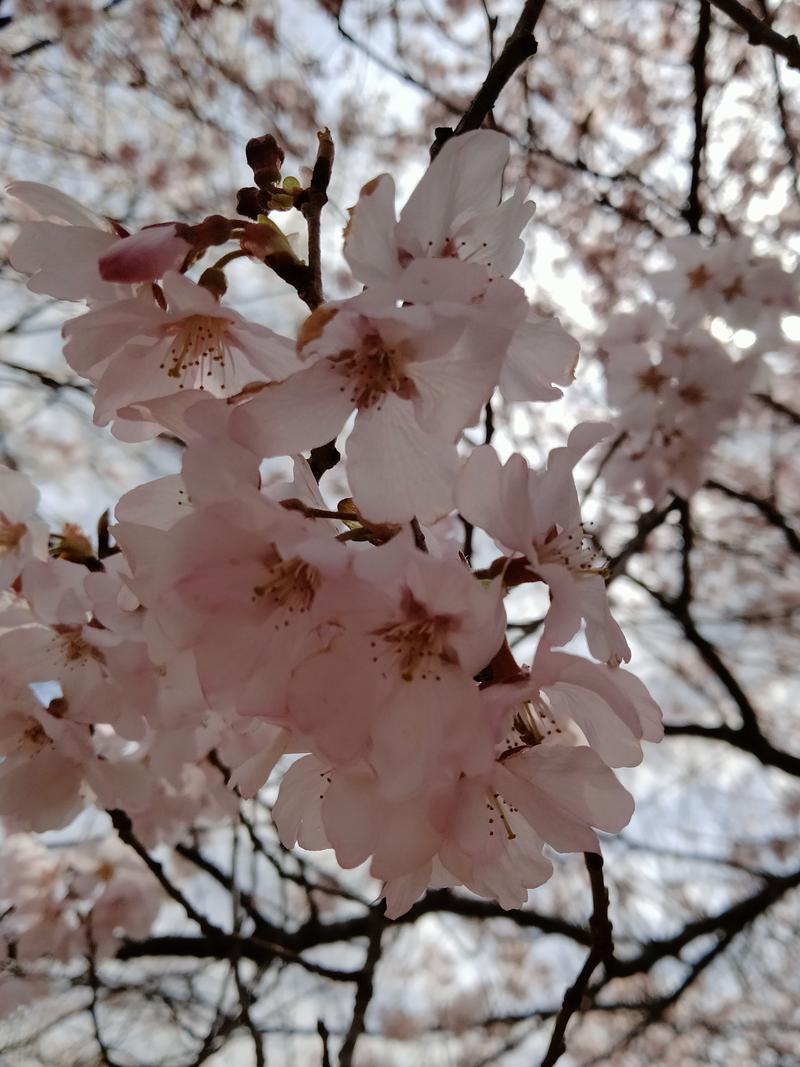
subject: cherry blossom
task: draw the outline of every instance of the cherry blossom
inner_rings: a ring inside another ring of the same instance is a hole
[[[374,295],[360,297],[318,309],[305,324],[298,338],[299,355],[311,365],[276,386],[264,390],[242,405],[233,420],[232,434],[262,456],[292,454],[335,438],[354,409],[357,417],[347,443],[348,474],[355,501],[366,518],[379,522],[431,521],[447,513],[452,507],[452,485],[458,464],[456,441],[462,430],[475,422],[494,388],[516,315],[522,312],[522,294],[509,282],[487,283],[479,274],[466,269],[458,278],[461,307],[456,314],[440,305],[376,309]],[[412,284],[423,285],[423,278],[415,274]]]
[[[218,825],[238,812],[241,800],[278,787],[273,819],[284,846],[332,850],[342,868],[367,865],[395,918],[430,887],[460,886],[514,909],[553,873],[547,850],[587,852],[628,823],[633,802],[610,768],[639,763],[643,741],[661,739],[660,713],[643,684],[618,666],[631,652],[608,607],[602,561],[583,528],[573,468],[599,441],[635,442],[654,424],[672,433],[668,467],[674,474],[697,438],[688,410],[701,404],[709,426],[734,414],[748,381],[744,359],[726,383],[712,384],[726,356],[704,332],[678,329],[651,307],[616,319],[601,343],[619,424],[580,423],[537,471],[516,453],[504,465],[490,444],[473,450],[465,435],[499,387],[508,405],[554,401],[574,379],[579,346],[556,319],[540,317],[510,275],[523,257],[522,232],[533,211],[522,185],[502,201],[508,138],[485,129],[446,142],[397,218],[391,176],[367,184],[348,225],[344,252],[363,293],[326,304],[308,281],[309,270],[271,220],[243,223],[212,214],[196,225],[162,222],[129,235],[48,188],[16,182],[14,194],[54,222],[25,223],[11,258],[40,291],[87,301],[90,309],[64,325],[65,359],[95,386],[94,420],[130,442],[165,433],[182,443],[180,470],[128,491],[94,542],[73,525],[46,541],[35,488],[18,472],[0,469],[0,574],[7,589],[0,624],[0,671],[7,697],[0,714],[0,818],[9,830],[60,830],[86,808],[123,812],[143,849],[183,841],[190,827]],[[121,936],[147,937],[159,900],[112,842],[63,862],[25,838],[9,839],[10,868],[0,890],[23,903],[0,927],[0,942],[25,958],[114,955]],[[208,248],[231,241],[277,270],[313,309],[292,339],[250,321],[221,301],[225,280],[219,263],[194,281],[186,274]],[[506,639],[505,594],[519,582],[545,582],[552,598],[531,668],[517,664]],[[254,165],[262,208],[301,206],[307,192],[295,178],[275,192],[282,151],[266,137],[267,168]],[[460,517],[498,541],[503,554],[484,572],[473,573],[462,551]],[[561,650],[582,628],[594,662]],[[5,981],[8,1003],[25,996]]]
[[[697,237],[690,235],[665,242],[665,248],[676,262],[672,269],[653,273],[649,279],[656,295],[672,302],[675,326],[682,328],[696,324],[705,316],[721,316],[733,329],[746,328],[764,336],[765,342],[780,340],[779,312],[789,313],[796,309],[798,294],[797,271],[785,271],[777,258],[755,256],[749,238],[721,241],[710,248],[705,247]]]
[[[85,763],[95,757],[87,727],[69,722],[66,701],[52,700],[48,708],[42,707],[29,690],[7,685],[0,725],[0,753],[4,757],[0,766],[0,814],[7,826],[40,831],[67,826],[86,803],[82,790]]]
[[[163,277],[168,271],[178,271],[193,248],[192,244],[178,234],[175,223],[166,223],[144,228],[137,233],[122,239],[100,258],[98,266],[101,275],[106,281],[129,283],[153,281]]]
[[[572,470],[586,452],[611,433],[611,425],[586,423],[572,430],[566,446],[551,450],[545,470],[532,471],[520,454],[513,455],[504,466],[491,446],[476,448],[463,467],[456,489],[456,503],[464,518],[485,530],[507,549],[525,554],[535,577],[548,583],[553,601],[545,623],[544,638],[550,645],[563,645],[577,633],[583,619],[590,652],[602,661],[617,664],[630,658],[628,645],[608,608],[602,569],[595,550],[585,536],[580,520],[580,509]]]
[[[657,503],[669,490],[689,497],[702,484],[705,462],[725,423],[737,415],[749,392],[760,363],[757,353],[734,361],[714,337],[698,326],[688,330],[670,330],[660,317],[648,343],[626,343],[625,335],[642,316],[619,317],[603,340],[608,402],[619,409],[620,434],[603,466],[606,483],[632,500],[642,493]]]
[[[525,248],[520,236],[536,207],[525,199],[527,189],[521,184],[507,201],[501,202],[502,177],[509,155],[508,138],[491,130],[478,130],[448,140],[421,180],[395,221],[395,185],[390,175],[382,175],[366,184],[345,231],[345,255],[354,276],[365,284],[395,280],[412,259],[423,257],[450,257],[483,265],[493,277],[509,277],[519,264]]]
[[[128,404],[162,397],[183,389],[199,388],[221,396],[233,395],[253,380],[263,381],[284,378],[297,367],[289,342],[266,327],[247,321],[233,309],[220,305],[210,292],[183,276],[169,270],[163,283],[166,311],[144,295],[92,311],[65,323],[65,357],[75,371],[96,383],[95,421],[102,425]]]
[[[14,945],[17,960],[34,960],[46,953],[65,962],[90,951],[99,956],[111,956],[119,946],[122,932],[134,937],[146,937],[163,903],[157,886],[146,871],[137,866],[122,845],[112,839],[89,853],[70,850],[55,855],[28,835],[13,835],[0,845],[0,900],[14,903],[0,918],[0,937]]]
[[[29,276],[28,287],[32,291],[71,301],[87,300],[91,305],[107,303],[121,299],[130,293],[130,287],[112,284],[100,277],[98,259],[113,247],[120,237],[112,223],[56,189],[35,182],[17,181],[6,187],[8,195],[21,202],[38,216],[38,221],[22,222],[18,236],[10,251],[9,259],[14,269]]]
[[[35,557],[45,558],[47,550],[48,533],[46,525],[34,516],[39,502],[39,493],[26,476],[20,472],[0,466],[0,588],[8,588],[17,578],[28,560]]]

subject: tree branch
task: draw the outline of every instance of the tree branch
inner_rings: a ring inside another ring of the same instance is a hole
[[[748,42],[754,45],[762,45],[785,58],[791,68],[800,70],[800,42],[795,34],[785,37],[761,20],[748,8],[737,0],[711,0],[714,6],[726,14],[729,18],[746,31]]]
[[[500,94],[517,69],[537,51],[537,42],[534,36],[534,30],[546,0],[526,0],[521,13],[499,56],[491,66],[483,83],[454,129],[441,128],[436,131],[436,137],[431,148],[431,157],[435,158],[445,141],[466,132],[479,129],[493,108]]]
[[[162,864],[153,858],[134,834],[131,820],[126,813],[118,809],[112,809],[107,812],[121,840],[136,852],[168,895],[181,906],[188,918],[195,922],[204,934],[208,937],[224,936],[222,931],[196,910],[180,891],[165,874]]]
[[[381,954],[381,940],[385,922],[382,914],[374,912],[365,960],[357,980],[353,1013],[350,1025],[339,1054],[339,1067],[352,1067],[353,1057],[358,1040],[365,1030],[366,1012],[373,995],[375,970]]]
[[[310,280],[303,294],[306,303],[313,310],[324,302],[321,261],[321,212],[328,199],[327,194],[334,158],[334,144],[329,130],[326,128],[317,134],[319,140],[317,155],[309,186],[295,202],[295,207],[300,209],[306,221],[308,232],[308,264],[310,271]]]
[[[584,857],[592,892],[593,908],[590,922],[591,948],[584,965],[573,984],[566,992],[554,1026],[553,1035],[540,1067],[552,1067],[566,1050],[565,1036],[568,1023],[573,1015],[580,1010],[592,975],[598,966],[612,960],[614,948],[611,923],[608,915],[609,899],[603,876],[603,859],[601,853],[586,853]]]
[[[699,16],[697,36],[691,57],[691,63],[694,74],[694,139],[692,155],[690,188],[684,216],[692,233],[699,233],[703,211],[700,196],[703,160],[707,134],[707,124],[704,118],[704,105],[708,86],[706,72],[706,52],[710,36],[711,12],[709,0],[699,0]]]
[[[800,554],[800,534],[791,525],[774,503],[768,499],[759,497],[753,494],[727,486],[710,478],[705,484],[706,488],[718,491],[732,498],[757,508],[765,519],[773,526],[783,533],[789,546],[793,552]]]

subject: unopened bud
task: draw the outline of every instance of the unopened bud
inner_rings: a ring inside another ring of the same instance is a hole
[[[208,267],[202,274],[199,279],[198,284],[208,290],[216,299],[220,299],[224,295],[227,290],[227,281],[223,270],[217,267]]]
[[[265,206],[262,202],[262,194],[260,190],[254,187],[245,187],[237,190],[237,205],[236,209],[238,214],[254,220],[264,211]]]
[[[176,233],[191,243],[199,250],[203,250],[211,246],[223,244],[229,240],[233,223],[224,216],[216,214],[208,216],[201,222],[192,226],[182,226],[176,225]]]
[[[277,184],[280,180],[280,172],[284,159],[284,153],[273,136],[268,134],[261,137],[251,139],[246,145],[246,156],[248,164],[256,175],[256,183],[263,188],[265,184]]]

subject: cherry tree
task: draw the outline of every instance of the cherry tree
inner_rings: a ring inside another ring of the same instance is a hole
[[[426,35],[448,34],[440,64],[409,56],[399,10],[389,11],[394,57],[356,33],[349,4],[322,4],[309,22],[420,94],[411,134],[399,108],[390,142],[365,163],[370,121],[356,131],[345,99],[323,104],[281,83],[268,131],[247,138],[228,127],[241,188],[198,158],[208,183],[183,182],[178,157],[146,181],[147,218],[104,214],[101,187],[83,201],[39,180],[31,152],[9,188],[9,267],[33,295],[7,327],[12,340],[35,315],[63,307],[63,369],[57,378],[26,355],[5,362],[13,381],[91,416],[93,439],[141,464],[92,531],[81,514],[48,525],[48,476],[11,446],[0,474],[0,569],[4,582],[0,661],[6,697],[0,716],[0,995],[8,1056],[67,1063],[340,1063],[465,1062],[623,1062],[629,1051],[667,1061],[770,1036],[777,1062],[797,1050],[771,1036],[779,1016],[730,979],[702,983],[800,882],[788,830],[757,834],[748,827],[797,818],[790,714],[796,532],[791,523],[795,311],[797,178],[790,101],[800,50],[765,10],[706,0],[633,36],[606,13],[541,3],[458,5],[402,16]],[[139,30],[150,51],[123,56],[146,90],[206,125],[198,101],[202,69],[253,110],[252,69],[224,58],[238,32],[276,58],[288,44],[277,19],[239,4],[179,5],[175,12],[147,3]],[[21,36],[5,62],[9,96],[21,93],[31,56],[100,71],[107,87],[125,13],[118,4],[17,4],[5,30]],[[756,134],[728,159],[711,126],[742,121],[714,69],[755,48],[772,75],[785,157],[770,183],[759,179]],[[569,81],[623,48],[639,59],[614,82],[634,116],[614,114],[613,91],[566,131],[552,107]],[[688,124],[670,98],[646,101],[648,48],[666,64],[685,37],[693,101]],[[767,941],[756,951],[778,999],[792,993]],[[702,847],[724,821],[714,789],[731,798],[726,852]],[[558,48],[580,20],[595,53]],[[461,23],[486,41],[488,66],[461,39]],[[243,278],[260,287],[261,303],[235,307]],[[685,143],[690,157],[683,193],[679,165],[660,172]],[[332,219],[341,187],[354,197],[342,225]],[[43,126],[45,95],[29,104],[31,129]],[[135,162],[120,150],[98,183]],[[480,961],[498,974],[494,1010]],[[748,194],[748,211],[729,206],[735,188]],[[748,797],[744,784],[760,765],[761,785]]]

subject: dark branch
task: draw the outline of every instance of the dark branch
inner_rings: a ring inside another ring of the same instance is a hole
[[[11,54],[11,59],[21,59],[39,52],[60,43],[60,39],[56,38],[47,38],[37,40]],[[108,0],[102,9],[102,13],[108,12],[124,1],[122,0]],[[3,22],[1,28],[12,21],[11,17],[6,17]]]
[[[328,128],[317,134],[319,142],[317,155],[309,186],[295,202],[305,218],[308,232],[308,264],[310,271],[310,280],[303,294],[303,298],[312,311],[324,301],[322,279],[321,256],[321,212],[328,199],[327,192],[331,176],[334,156],[334,145]]]
[[[693,736],[722,742],[751,755],[764,765],[774,767],[794,776],[800,777],[800,758],[777,748],[760,733],[755,736],[746,731],[725,725],[715,726],[707,726],[695,723],[667,724],[665,728],[666,734],[672,736]]]
[[[538,50],[534,31],[544,4],[544,0],[526,0],[522,11],[500,54],[492,65],[483,83],[456,126],[454,130],[445,129],[437,130],[436,138],[431,148],[431,158],[435,157],[442,146],[450,137],[480,128],[492,110],[501,92],[518,68]]]
[[[181,906],[188,918],[195,922],[207,937],[216,937],[223,932],[196,910],[175,885],[167,877],[161,864],[153,858],[134,834],[131,820],[126,813],[118,809],[108,810],[111,821],[121,840],[136,852],[168,895]]]
[[[603,859],[600,853],[585,853],[585,861],[591,884],[593,907],[590,923],[591,947],[585,963],[573,984],[566,992],[554,1026],[553,1035],[540,1067],[552,1067],[566,1050],[565,1036],[568,1024],[573,1015],[580,1010],[592,975],[598,966],[611,960],[614,952],[611,922],[608,915],[609,899],[603,876]]]
[[[795,34],[785,37],[761,20],[748,8],[737,0],[711,0],[714,6],[727,15],[745,31],[749,44],[765,46],[775,53],[784,57],[791,68],[800,70],[800,42]]]
[[[357,979],[353,1016],[339,1054],[339,1067],[351,1067],[357,1041],[365,1030],[366,1012],[373,995],[375,970],[381,954],[381,937],[386,924],[381,913],[374,913],[364,964]]]
[[[698,652],[702,660],[722,684],[740,712],[742,723],[741,731],[744,735],[754,739],[761,737],[756,711],[744,690],[713,644],[700,634],[687,606],[682,603],[680,598],[674,600],[636,579],[637,584],[647,592],[681,627],[685,636]]]
[[[706,53],[710,35],[711,13],[709,0],[699,0],[699,12],[698,31],[691,57],[691,61],[694,77],[694,139],[691,166],[690,188],[684,216],[692,233],[699,233],[703,211],[700,195],[704,153],[707,135],[707,125],[704,115],[704,106],[708,85],[706,71]]]
[[[608,967],[609,977],[614,979],[647,972],[662,959],[670,957],[679,957],[681,951],[693,941],[704,936],[717,934],[724,936],[739,933],[789,892],[800,886],[800,869],[783,876],[765,876],[763,887],[755,893],[713,916],[709,916],[687,923],[679,933],[670,938],[650,941],[643,948],[639,955],[629,960],[613,959]]]
[[[706,487],[724,494],[732,498],[755,507],[770,524],[780,530],[784,535],[789,546],[793,552],[800,554],[800,534],[793,528],[785,517],[772,501],[741,490],[730,487],[712,479],[706,482]]]

